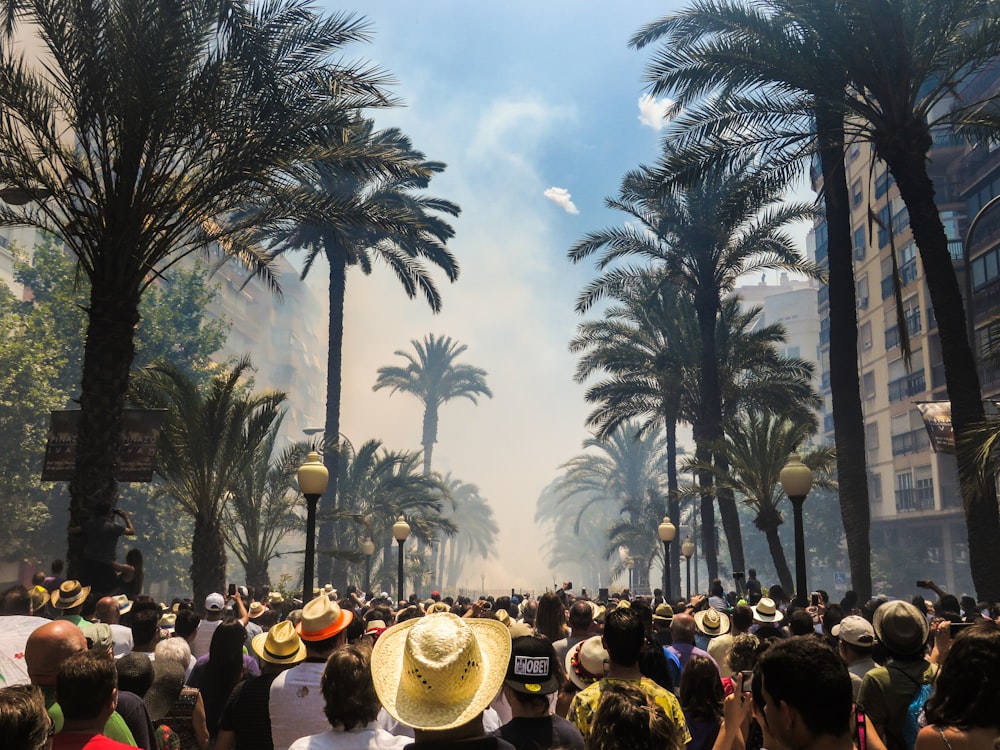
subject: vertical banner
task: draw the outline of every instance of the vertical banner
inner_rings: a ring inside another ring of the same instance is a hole
[[[929,436],[931,445],[935,453],[950,454],[956,454],[954,434],[951,419],[951,413],[950,400],[938,401],[915,402],[915,406],[919,409]]]

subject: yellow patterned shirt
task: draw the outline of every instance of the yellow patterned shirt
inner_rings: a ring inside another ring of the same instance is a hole
[[[584,736],[588,735],[593,717],[596,712],[604,687],[609,684],[618,683],[629,683],[637,685],[641,690],[651,696],[658,705],[663,708],[666,714],[682,732],[684,744],[690,742],[691,738],[680,704],[676,696],[649,678],[643,677],[639,680],[628,680],[609,678],[604,678],[582,690],[573,698],[567,717],[569,721],[576,725]]]

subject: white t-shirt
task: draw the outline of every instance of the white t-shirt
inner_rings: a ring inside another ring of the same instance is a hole
[[[194,657],[199,657],[208,654],[212,638],[216,629],[222,623],[222,619],[214,621],[202,620],[191,643],[191,650]]]
[[[293,742],[302,737],[329,733],[330,727],[324,713],[325,703],[321,688],[321,679],[326,663],[306,661],[280,673],[271,684],[269,692],[269,711],[274,750],[286,750]]]
[[[399,750],[411,742],[411,738],[403,736],[395,736],[380,728],[373,722],[365,727],[352,729],[348,731],[338,730],[333,730],[320,734],[308,736],[297,740],[290,746],[289,750]]]

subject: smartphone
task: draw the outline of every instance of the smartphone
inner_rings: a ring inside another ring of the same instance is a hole
[[[753,674],[752,670],[741,670],[742,680],[742,691],[746,693],[751,692],[751,686]]]
[[[228,596],[232,597],[236,595],[237,589],[237,585],[231,582],[228,587]]]
[[[818,607],[820,602],[820,595],[817,593],[813,593],[811,597],[811,602],[813,607]]]

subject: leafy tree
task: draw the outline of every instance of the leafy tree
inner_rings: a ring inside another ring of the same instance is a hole
[[[783,229],[790,222],[813,215],[809,206],[782,201],[783,182],[755,167],[753,158],[747,157],[718,168],[706,170],[698,184],[665,187],[655,171],[643,167],[626,175],[616,198],[607,200],[608,206],[624,212],[640,226],[629,225],[591,232],[573,246],[568,254],[575,263],[601,250],[597,265],[602,274],[578,297],[577,309],[581,312],[636,274],[635,269],[616,265],[623,258],[639,257],[653,266],[654,270],[691,295],[699,325],[702,417],[694,432],[701,465],[710,463],[709,446],[721,442],[723,426],[722,400],[716,330],[723,298],[732,291],[739,276],[767,269],[784,269],[811,273],[816,270],[801,258],[791,237]],[[714,542],[714,524],[712,474],[704,471],[699,480],[702,487],[702,524],[709,575],[715,578],[718,568]],[[719,497],[720,512],[734,569],[744,569],[740,528],[734,499]]]
[[[264,3],[139,0],[56,3],[43,0],[14,0],[3,6],[6,40],[13,40],[16,24],[22,24],[28,42],[4,45],[0,60],[0,183],[25,200],[0,204],[0,224],[34,226],[62,239],[90,284],[80,398],[79,457],[70,487],[72,521],[76,523],[117,500],[116,465],[142,295],[162,273],[186,256],[211,244],[272,282],[265,257],[250,243],[262,224],[288,214],[288,205],[274,198],[286,185],[289,169],[306,158],[320,158],[329,139],[360,107],[388,105],[380,72],[332,59],[348,43],[368,37],[365,22],[346,14],[324,19],[297,0]],[[70,574],[82,552],[83,538],[75,537],[69,549]],[[266,217],[239,210],[250,205],[270,207]]]
[[[370,275],[375,261],[382,261],[392,270],[411,299],[420,293],[436,313],[441,307],[441,298],[425,261],[443,270],[450,282],[458,277],[458,264],[445,245],[455,232],[442,216],[457,216],[460,208],[449,201],[421,194],[431,178],[445,169],[442,163],[428,161],[399,130],[374,131],[371,121],[358,120],[344,136],[358,159],[339,158],[310,162],[300,173],[289,200],[295,205],[311,205],[317,197],[334,196],[336,200],[330,210],[303,212],[289,226],[272,234],[280,253],[303,249],[306,254],[302,275],[306,277],[317,258],[326,257],[329,269],[329,308],[330,312],[325,427],[328,442],[340,435],[340,415],[345,292],[348,268],[356,267]],[[339,499],[339,463],[334,449],[323,454],[330,477],[319,530],[320,541],[330,540],[336,545],[343,542],[333,524],[337,516],[330,511],[344,505]],[[321,562],[320,578],[341,580],[344,571],[335,570],[336,557]],[[378,172],[365,165],[374,153],[392,169]]]
[[[429,333],[422,342],[411,340],[415,354],[400,349],[394,353],[407,361],[406,366],[384,366],[379,368],[377,381],[373,387],[374,392],[389,387],[390,395],[399,391],[415,396],[424,406],[422,437],[424,474],[430,474],[433,447],[436,442],[439,420],[438,413],[440,406],[454,399],[465,398],[477,405],[480,394],[492,399],[492,393],[486,383],[486,371],[468,364],[454,362],[468,348],[446,336],[438,337]]]
[[[579,580],[585,585],[589,582],[606,583],[610,578],[609,565],[604,553],[607,539],[607,529],[614,520],[613,513],[603,513],[606,509],[589,493],[583,492],[575,494],[572,498],[563,498],[558,489],[563,479],[561,475],[547,485],[536,501],[535,523],[546,522],[553,524],[546,550],[546,560],[551,571],[561,571],[563,575],[558,580]],[[576,518],[579,507],[585,504],[589,507],[580,516],[577,530],[572,534],[566,533],[566,520]]]
[[[223,525],[227,505],[235,487],[239,491],[245,473],[253,463],[260,448],[271,436],[286,394],[275,391],[252,393],[244,381],[252,369],[249,360],[243,357],[230,369],[217,372],[204,387],[169,363],[159,363],[144,370],[136,380],[135,399],[148,408],[167,408],[159,439],[156,471],[163,481],[156,495],[174,499],[182,510],[193,518],[191,577],[195,600],[200,602],[212,591],[221,591],[225,584],[226,556],[226,536]]]

